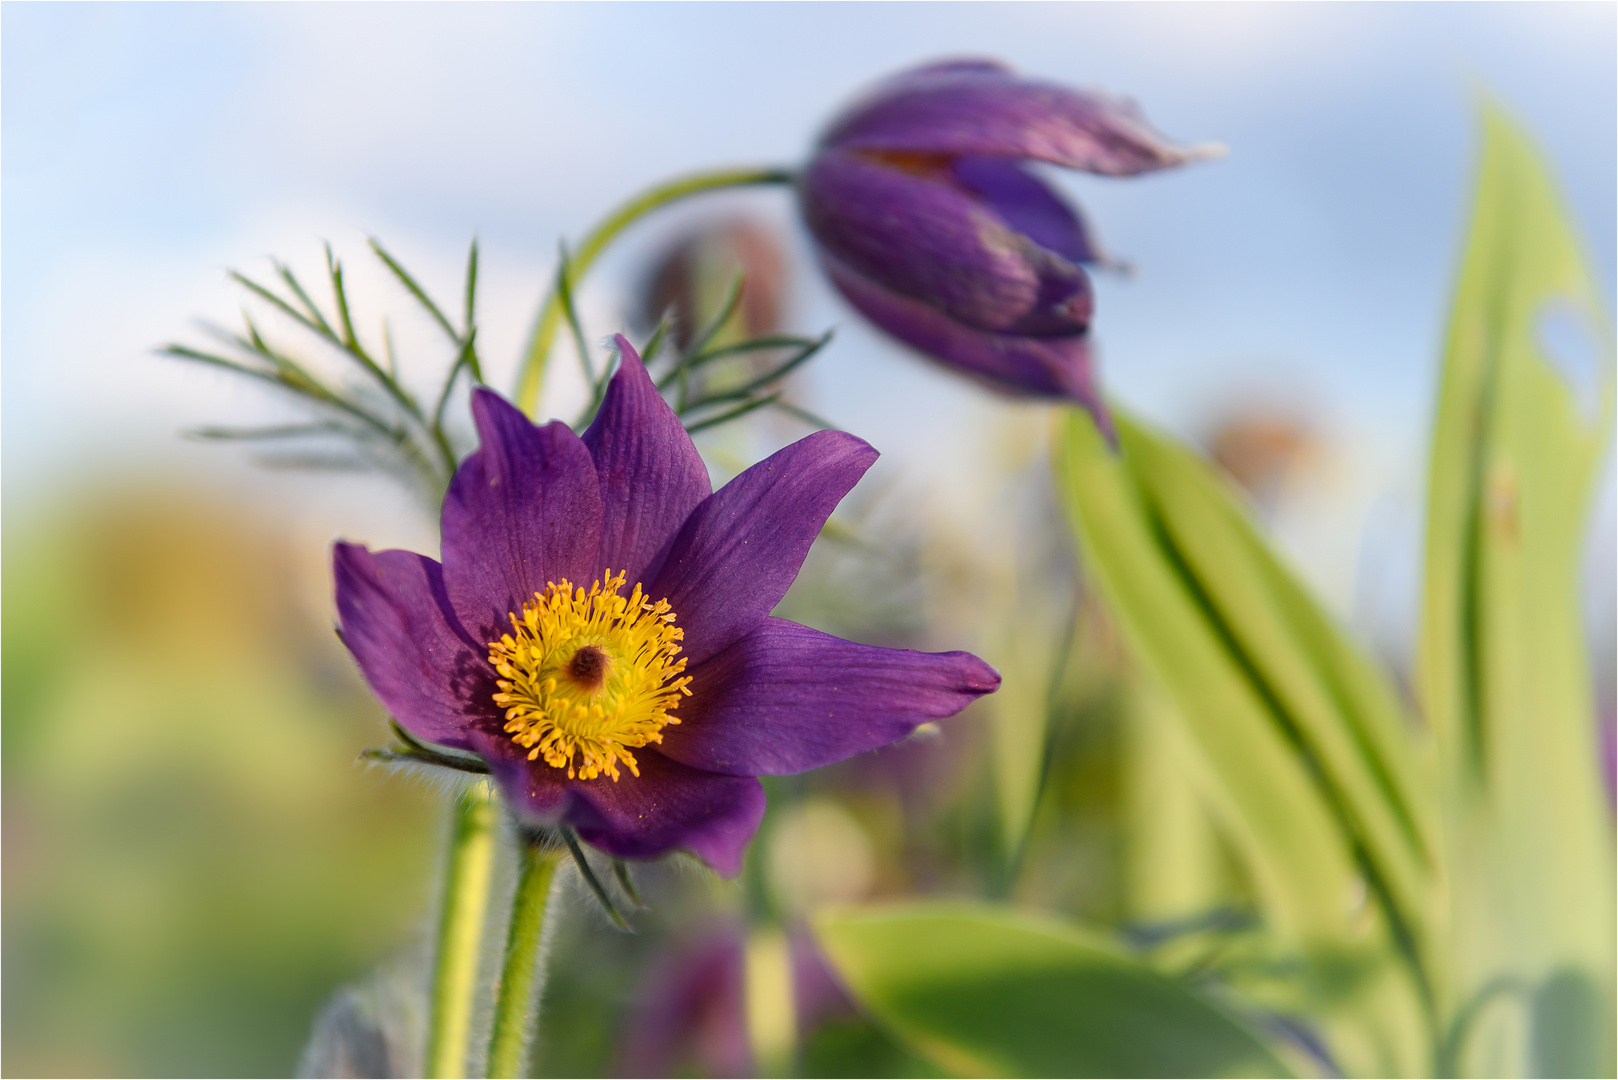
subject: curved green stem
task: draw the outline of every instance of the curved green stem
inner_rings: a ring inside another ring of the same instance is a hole
[[[464,1077],[482,931],[487,905],[492,860],[495,813],[486,783],[479,783],[457,800],[437,945],[425,1074],[431,1078]]]
[[[487,1068],[489,1078],[514,1078],[524,1075],[530,1016],[540,976],[540,953],[549,895],[558,860],[555,853],[525,842],[522,846],[522,866],[511,915],[501,977],[498,990]]]
[[[654,187],[620,206],[597,225],[571,254],[567,268],[570,288],[576,288],[586,272],[609,243],[634,222],[654,210],[692,195],[723,188],[763,185],[783,185],[795,182],[796,173],[785,169],[734,169],[697,174],[673,180]],[[519,374],[515,397],[516,404],[531,415],[535,412],[550,350],[561,325],[563,311],[560,291],[553,285],[547,296]]]

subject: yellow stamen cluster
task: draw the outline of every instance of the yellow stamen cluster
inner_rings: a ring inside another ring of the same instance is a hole
[[[620,762],[638,777],[638,766],[629,749],[660,742],[662,727],[680,722],[672,713],[682,695],[689,695],[685,658],[675,659],[683,635],[666,600],[650,603],[638,582],[627,599],[619,594],[626,577],[608,570],[587,591],[566,580],[549,584],[511,618],[512,632],[489,644],[489,660],[500,676],[493,700],[506,711],[504,729],[523,747],[530,748],[529,761],[542,757],[550,766],[568,769],[568,777],[589,780],[604,774],[617,782]]]

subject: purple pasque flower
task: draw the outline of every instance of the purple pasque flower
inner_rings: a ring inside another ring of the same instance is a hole
[[[799,182],[802,210],[828,274],[845,297],[881,328],[943,363],[1005,392],[1076,400],[1110,433],[1110,422],[1095,386],[1088,334],[1093,307],[1092,285],[1082,265],[1103,261],[1083,218],[1027,166],[1040,161],[1094,173],[1125,177],[1218,154],[1217,147],[1179,148],[1153,130],[1131,101],[1018,76],[992,61],[954,61],[917,68],[884,82],[833,121]]]
[[[999,685],[999,674],[968,652],[931,654],[856,644],[771,616],[830,512],[878,456],[868,444],[846,433],[823,430],[785,448],[714,492],[697,449],[621,335],[621,363],[594,423],[581,439],[560,421],[538,427],[493,391],[478,389],[471,406],[481,445],[457,469],[442,506],[440,563],[420,554],[339,542],[333,556],[341,634],[374,692],[400,725],[416,738],[483,758],[514,811],[535,825],[571,825],[582,839],[615,857],[648,858],[684,848],[723,874],[734,874],[765,809],[759,775],[798,773],[893,742],[928,720],[951,715]]]

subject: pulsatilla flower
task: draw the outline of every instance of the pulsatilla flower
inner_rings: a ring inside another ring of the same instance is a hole
[[[1092,286],[1083,265],[1101,261],[1097,246],[1079,214],[1027,166],[1038,161],[1104,175],[1128,176],[1215,155],[1219,148],[1177,148],[1153,130],[1130,101],[1017,76],[998,62],[956,61],[921,67],[888,80],[832,122],[799,183],[802,210],[829,276],[848,300],[882,329],[945,364],[1005,392],[1075,400],[1091,410],[1105,430],[1111,427],[1094,384],[1088,334],[1093,310]]]
[[[442,506],[441,563],[420,554],[340,543],[334,549],[336,597],[343,639],[383,705],[412,737],[482,758],[516,813],[537,826],[571,826],[585,841],[618,858],[652,858],[677,847],[732,875],[765,810],[759,775],[803,772],[893,742],[928,720],[951,715],[1000,683],[994,670],[967,652],[932,654],[855,644],[771,615],[828,515],[878,456],[864,441],[842,432],[822,431],[781,450],[714,493],[701,457],[629,344],[619,337],[622,361],[594,423],[581,438],[559,421],[538,427],[492,391],[476,390],[471,407],[481,445],[456,471]]]

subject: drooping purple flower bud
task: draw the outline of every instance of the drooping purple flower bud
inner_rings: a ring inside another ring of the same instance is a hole
[[[915,69],[880,84],[829,126],[799,184],[802,210],[829,276],[850,302],[885,331],[943,363],[1006,393],[1071,399],[1087,407],[1110,435],[1111,423],[1094,383],[1089,339],[1094,294],[1084,265],[1103,261],[1098,246],[1079,213],[1027,166],[1041,161],[1103,175],[1129,176],[1217,155],[1217,147],[1178,148],[1152,129],[1131,101],[1018,76],[995,61],[953,61]]]

